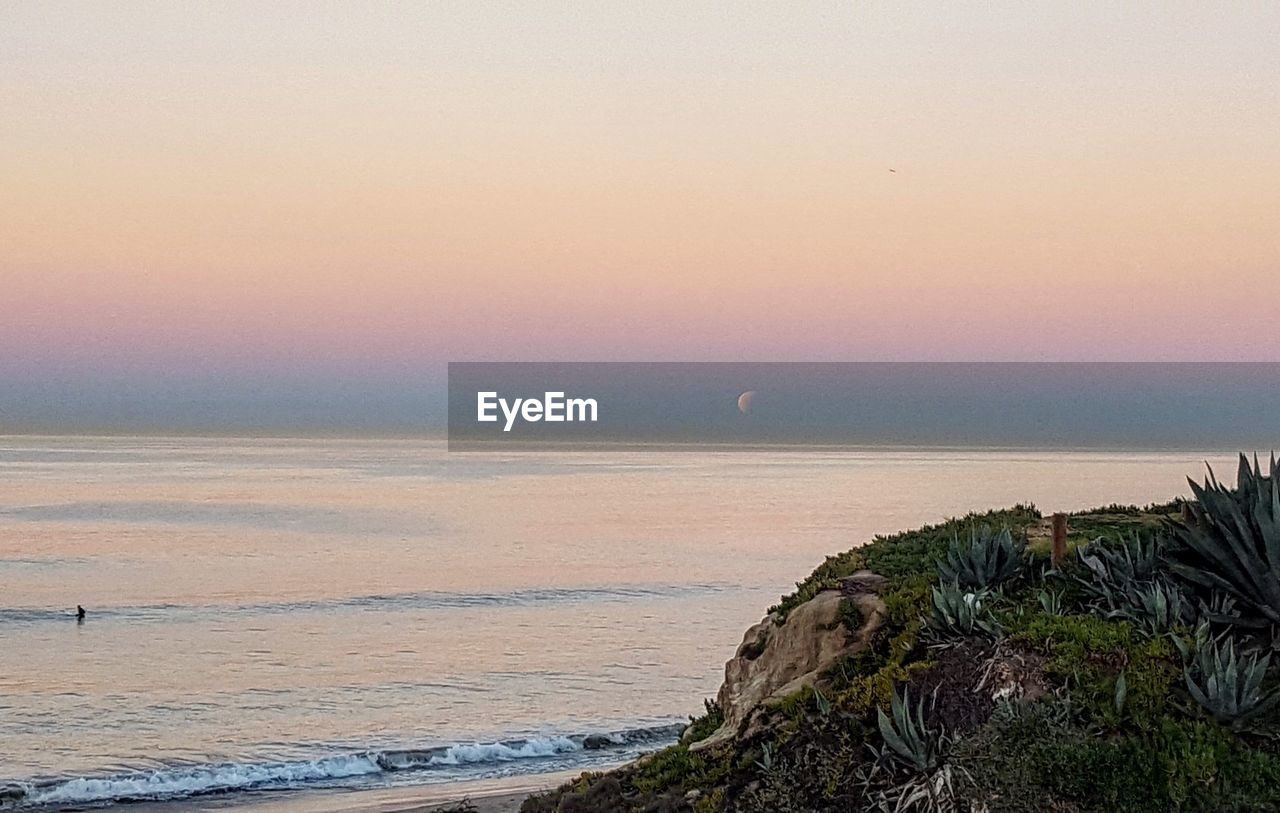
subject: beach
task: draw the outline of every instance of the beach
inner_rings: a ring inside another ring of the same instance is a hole
[[[463,810],[473,813],[518,813],[521,803],[531,794],[551,789],[577,776],[574,772],[558,772],[531,777],[519,777],[471,782],[464,786],[444,785],[358,790],[304,791],[279,794],[244,794],[190,799],[182,803],[182,810],[186,813],[446,813]],[[170,802],[145,802],[128,806],[131,813],[161,813],[175,809]]]
[[[474,809],[471,813],[518,813],[520,807],[527,794],[506,794],[489,797],[480,797],[468,800]],[[456,804],[449,803],[442,806],[433,803],[401,809],[400,813],[436,813],[436,811],[446,811],[457,808]]]

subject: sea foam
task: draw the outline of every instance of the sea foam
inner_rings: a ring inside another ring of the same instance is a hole
[[[458,743],[418,749],[381,750],[332,755],[309,760],[191,765],[102,776],[82,776],[36,783],[20,782],[0,786],[0,808],[10,809],[51,805],[98,804],[140,800],[159,800],[252,790],[283,789],[344,784],[344,780],[375,779],[385,774],[492,766],[593,752],[613,752],[618,757],[677,738],[683,726],[679,723],[592,735],[553,735],[486,743]],[[588,739],[608,744],[604,747],[583,745]]]

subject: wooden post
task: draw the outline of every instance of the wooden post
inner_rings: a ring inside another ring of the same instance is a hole
[[[1065,560],[1066,554],[1067,521],[1064,513],[1054,513],[1052,517],[1052,564],[1055,569],[1062,566]]]

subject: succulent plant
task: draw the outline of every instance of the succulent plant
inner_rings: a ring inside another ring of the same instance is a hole
[[[1002,633],[999,625],[986,606],[987,595],[985,591],[968,591],[954,584],[943,584],[932,590],[932,612],[929,621],[929,629],[937,637],[945,639],[979,636],[998,638]]]
[[[1110,612],[1110,616],[1129,620],[1140,630],[1152,636],[1160,635],[1171,631],[1178,626],[1191,623],[1195,617],[1195,609],[1178,586],[1161,578],[1129,589],[1123,594],[1127,602]]]
[[[770,742],[766,742],[762,745],[761,758],[756,761],[756,765],[764,772],[769,772],[773,769],[774,765],[772,746]]]
[[[1041,590],[1038,594],[1038,600],[1044,613],[1048,615],[1057,616],[1061,616],[1066,614],[1063,593],[1050,590]]]
[[[988,589],[1020,576],[1026,568],[1025,551],[1025,540],[1015,540],[1007,527],[995,534],[988,526],[980,529],[971,528],[969,539],[963,542],[957,534],[953,539],[943,560],[938,563],[937,570],[941,581],[965,587]]]
[[[1189,521],[1171,523],[1173,542],[1168,552],[1171,572],[1206,597],[1216,591],[1236,601],[1246,613],[1258,615],[1270,623],[1280,623],[1280,486],[1276,457],[1272,453],[1269,474],[1265,475],[1255,457],[1252,467],[1244,455],[1240,456],[1237,486],[1234,490],[1218,482],[1211,469],[1203,485],[1189,481],[1197,501],[1188,504]]]
[[[1238,654],[1235,640],[1228,636],[1218,639],[1208,636],[1207,627],[1201,626],[1194,641],[1181,647],[1187,656],[1184,678],[1189,693],[1213,718],[1237,731],[1248,727],[1253,720],[1274,708],[1280,697],[1275,690],[1263,690],[1262,684],[1270,664],[1270,656],[1255,652],[1248,655]]]
[[[1202,599],[1197,602],[1197,617],[1202,622],[1232,626],[1253,627],[1263,627],[1267,626],[1266,622],[1260,619],[1245,619],[1241,614],[1233,597],[1216,590],[1210,593],[1207,600]]]
[[[886,715],[883,709],[878,710],[878,725],[886,748],[879,753],[882,758],[886,757],[920,773],[932,771],[939,765],[948,739],[943,731],[930,731],[924,723],[924,700],[912,707],[908,689],[900,696],[895,688],[891,702],[891,715]]]
[[[1126,603],[1125,593],[1136,585],[1151,581],[1157,577],[1161,569],[1160,544],[1155,538],[1144,538],[1136,534],[1116,545],[1097,540],[1077,549],[1077,558],[1087,575],[1076,579],[1087,596],[1111,610]]]

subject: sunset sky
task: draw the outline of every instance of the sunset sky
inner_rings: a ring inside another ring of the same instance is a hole
[[[445,360],[1280,359],[1280,23],[1277,3],[505,3],[9,3],[0,7],[0,361],[10,408],[86,393],[108,400],[163,387],[268,389],[282,381],[325,381],[352,388],[440,381]]]

